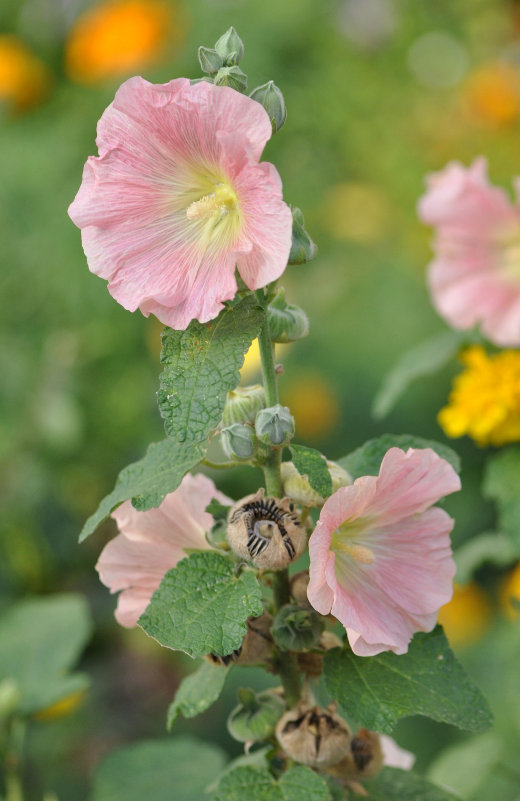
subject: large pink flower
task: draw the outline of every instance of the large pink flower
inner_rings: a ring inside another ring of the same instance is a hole
[[[430,631],[435,624],[438,611],[452,596],[452,582],[455,571],[449,536],[454,522],[443,509],[431,506],[442,497],[460,489],[460,481],[454,469],[431,449],[424,450],[391,448],[384,456],[378,476],[359,477],[352,485],[340,488],[325,503],[315,530],[310,539],[310,579],[307,597],[320,614],[333,614],[345,626],[351,647],[356,654],[367,657],[388,649],[400,655],[406,652],[411,638],[416,631]]]
[[[273,128],[262,105],[228,87],[218,87],[204,81],[193,85],[185,78],[156,86],[137,76],[125,82],[99,121],[97,140],[99,157],[89,157],[84,168],[82,185],[68,212],[82,232],[82,242],[91,271],[108,280],[109,293],[125,308],[154,314],[165,324],[183,330],[194,317],[203,323],[217,316],[225,300],[233,298],[237,290],[235,267],[250,290],[259,288],[279,277],[286,267],[291,244],[292,218],[289,207],[283,202],[281,180],[273,164],[258,162]]]
[[[225,504],[233,504],[231,500],[217,490],[211,479],[201,474],[193,476],[189,474],[184,477],[178,489],[167,495],[158,508],[141,512],[136,510],[129,501],[124,502],[111,515],[117,522],[120,533],[104,547],[96,566],[101,580],[113,592],[122,591],[119,596],[115,616],[119,623],[126,627],[133,627],[150,602],[153,593],[159,586],[166,572],[187,555],[185,549],[210,549],[204,533],[210,530],[214,522],[212,516],[204,510],[213,497]]]
[[[443,171],[428,176],[427,192],[419,201],[419,217],[437,230],[434,242],[435,258],[430,265],[428,279],[435,307],[454,329],[467,329],[479,324],[490,341],[501,346],[520,346],[520,205],[513,205],[504,191],[489,184],[486,160],[480,157],[468,168],[456,162],[450,163]]]

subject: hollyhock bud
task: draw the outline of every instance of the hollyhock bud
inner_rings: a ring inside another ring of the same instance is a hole
[[[227,728],[233,738],[241,742],[254,742],[268,739],[274,733],[275,727],[283,712],[285,707],[283,700],[272,692],[268,691],[257,694],[250,690],[241,688],[238,692],[240,703],[231,713],[227,722]]]
[[[256,88],[250,93],[250,97],[260,103],[265,109],[271,121],[273,128],[273,133],[276,133],[284,124],[287,117],[287,113],[283,94],[273,81],[270,81]]]
[[[202,71],[210,75],[217,73],[224,63],[222,58],[216,50],[200,46],[198,52],[199,61]]]
[[[227,393],[226,402],[224,409],[222,418],[224,426],[229,426],[235,423],[245,424],[250,423],[254,423],[257,413],[265,407],[265,392],[263,386],[258,384],[253,386],[239,387]]]
[[[324,627],[324,619],[311,609],[292,604],[281,607],[275,618],[272,629],[272,635],[275,642],[282,650],[302,651],[311,649],[318,644]]]
[[[218,86],[227,86],[241,93],[246,91],[247,87],[247,77],[238,66],[225,66],[220,68],[214,77],[214,83]]]
[[[308,234],[304,226],[304,216],[299,208],[295,207],[291,209],[293,218],[292,237],[292,243],[288,263],[296,265],[303,264],[311,260],[315,257],[317,251],[317,247]]]
[[[285,299],[285,290],[282,286],[278,291],[268,307],[267,312],[271,340],[276,343],[286,343],[295,341],[304,337],[309,333],[309,323],[308,318],[304,311],[296,305],[287,303]]]
[[[276,728],[276,735],[279,743],[289,758],[306,765],[317,768],[323,768],[337,764],[343,760],[349,751],[351,737],[350,730],[346,722],[336,714],[334,707],[330,706],[327,710],[301,702],[296,708],[289,711],[280,719]]]
[[[255,426],[256,432],[258,437],[262,442],[282,447],[288,443],[294,434],[295,428],[294,419],[287,407],[286,408],[279,404],[262,410],[256,415]]]
[[[257,439],[251,426],[235,423],[221,430],[221,441],[222,447],[228,458],[234,458],[246,460],[250,459],[253,455],[256,449]]]
[[[235,28],[232,25],[218,40],[215,45],[215,50],[221,57],[226,66],[233,66],[238,64],[244,55],[244,45]]]
[[[292,503],[286,497],[282,500],[264,497],[264,490],[260,489],[257,493],[243,498],[229,511],[227,536],[229,543],[234,552],[241,557],[251,561],[258,567],[273,570],[282,570],[301,555],[306,546],[306,535],[300,521],[294,512]]]

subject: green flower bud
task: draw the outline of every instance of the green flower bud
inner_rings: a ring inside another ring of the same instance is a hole
[[[257,435],[264,443],[280,446],[286,445],[294,434],[295,428],[294,419],[287,407],[286,408],[279,404],[262,410],[257,414],[255,422],[255,427]]]
[[[202,71],[211,75],[215,74],[224,64],[223,58],[221,56],[215,49],[208,48],[201,46],[198,51],[198,55],[199,61]]]
[[[324,627],[323,618],[311,609],[296,605],[285,605],[279,611],[275,617],[272,629],[272,635],[275,642],[282,650],[302,651],[311,649],[318,644]]]
[[[245,387],[239,387],[227,393],[226,402],[222,418],[224,426],[229,426],[235,423],[254,423],[257,413],[265,407],[265,392],[263,387],[259,384]]]
[[[214,83],[219,86],[228,86],[240,92],[244,92],[247,88],[247,76],[242,72],[238,66],[226,66],[219,69],[214,78]]]
[[[284,493],[294,501],[306,507],[318,507],[323,505],[324,500],[310,485],[308,478],[305,474],[301,475],[295,466],[292,462],[283,462],[281,466],[281,474]],[[352,484],[352,476],[338,464],[326,459],[326,463],[332,482],[332,492],[336,492],[340,487]]]
[[[285,290],[282,286],[278,291],[268,307],[267,312],[269,323],[270,336],[273,342],[282,343],[286,343],[298,340],[306,336],[309,331],[309,322],[307,316],[303,310],[297,306],[292,304],[288,304],[285,299]]]
[[[215,45],[215,50],[221,57],[225,66],[234,66],[238,64],[244,55],[244,44],[233,26],[231,26],[218,40]]]
[[[238,692],[240,703],[231,713],[227,722],[227,728],[232,737],[241,742],[259,741],[268,739],[273,733],[277,723],[284,711],[285,706],[283,700],[278,696],[268,691],[257,694],[252,691],[241,688]]]
[[[222,447],[228,458],[248,459],[252,457],[256,449],[256,437],[251,426],[236,423],[221,430],[221,441]]]
[[[260,103],[266,111],[272,124],[274,134],[284,125],[287,117],[287,113],[283,94],[273,81],[270,81],[256,88],[250,93],[250,97]]]
[[[300,209],[295,207],[292,211],[293,218],[292,243],[288,263],[297,265],[305,263],[313,259],[317,252],[317,248],[304,227],[304,218]]]

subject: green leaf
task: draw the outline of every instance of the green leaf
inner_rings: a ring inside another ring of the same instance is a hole
[[[88,518],[79,537],[80,542],[87,538],[113,509],[130,498],[136,509],[143,510],[158,506],[166,494],[175,490],[186,473],[203,459],[204,453],[203,446],[192,443],[181,445],[174,440],[166,439],[160,442],[151,444],[142,459],[125,467],[120,473],[113,491],[102,500],[95,513]]]
[[[519,490],[520,484],[520,446],[513,446],[500,451],[489,459],[486,465],[483,484],[483,496],[490,498],[496,502],[498,509],[498,528],[508,536],[516,550],[517,555],[520,554],[520,494]]]
[[[219,784],[213,801],[330,801],[331,797],[325,780],[306,766],[299,765],[289,769],[277,782],[271,775],[267,769],[252,767],[239,767],[224,775]]]
[[[397,363],[386,376],[373,402],[372,413],[376,419],[382,419],[390,412],[399,398],[413,381],[421,377],[435,373],[456,356],[461,347],[468,338],[468,332],[462,332],[445,331],[421,343],[401,356]]]
[[[6,679],[13,679],[21,694],[19,708],[22,713],[31,714],[41,711],[75,692],[88,686],[88,677],[82,674],[67,674],[77,660],[91,634],[91,622],[87,607],[81,595],[62,594],[47,597],[24,600],[12,606],[0,619],[0,683]]]
[[[391,447],[398,447],[405,451],[409,448],[416,448],[420,449],[431,448],[442,458],[449,462],[456,471],[460,473],[460,457],[449,447],[436,441],[424,439],[413,435],[403,434],[398,435],[386,434],[378,438],[367,441],[361,447],[339,460],[339,464],[351,474],[354,479],[364,475],[377,475],[384,455]]]
[[[503,745],[496,733],[490,732],[483,735],[458,743],[442,751],[428,770],[428,778],[435,782],[448,786],[465,798],[471,797],[484,783],[488,776],[501,760]]]
[[[370,801],[458,801],[459,797],[447,790],[432,784],[417,774],[395,768],[385,767],[378,775],[371,780],[366,782],[366,788],[369,794]]]
[[[147,799],[151,801],[199,801],[205,797],[205,789],[215,775],[222,770],[225,760],[225,754],[218,747],[190,738],[183,737],[183,739],[149,740],[125,747],[110,754],[101,764],[96,774],[93,789],[88,801],[143,801]]]
[[[300,474],[307,476],[310,485],[312,489],[325,499],[331,495],[332,491],[332,480],[327,466],[325,457],[318,451],[309,447],[297,445],[291,445],[290,450],[294,464]]]
[[[456,660],[439,625],[431,634],[419,633],[415,635],[406,654],[400,656],[387,652],[371,657],[357,657],[351,651],[335,648],[324,656],[324,673],[327,690],[337,701],[347,715],[367,728],[390,734],[399,718],[418,714],[471,731],[482,732],[492,724],[492,715],[485,699]]]
[[[174,701],[169,706],[167,716],[167,730],[171,729],[180,713],[186,718],[193,718],[205,711],[217,700],[223,689],[228,673],[228,668],[207,662],[203,662],[198,669],[183,680],[176,693]]]
[[[167,435],[180,443],[205,443],[213,429],[217,427],[221,419],[227,392],[237,386],[240,379],[239,370],[243,363],[245,354],[261,328],[266,311],[259,305],[254,296],[250,295],[231,308],[224,308],[215,320],[205,324],[193,320],[185,331],[178,331],[167,328],[163,330],[161,361],[166,367],[160,377],[160,389],[158,393],[158,402]]]
[[[236,577],[233,563],[227,558],[216,552],[204,551],[193,554],[179,562],[177,566],[166,573],[159,588],[154,594],[149,605],[139,620],[139,624],[146,632],[164,646],[185,652],[194,657],[212,653],[222,656],[227,655],[239,648],[247,631],[245,623],[248,617],[261,615],[263,609],[261,589],[254,572],[246,570]]]
[[[491,532],[477,535],[466,542],[454,552],[454,557],[457,568],[456,578],[457,582],[463,584],[470,581],[475,571],[482,565],[488,563],[501,567],[505,567],[517,559],[517,551],[507,536],[497,532]]]
[[[231,507],[228,505],[224,505],[215,498],[213,498],[205,509],[207,513],[211,514],[215,522],[226,521],[229,511]]]

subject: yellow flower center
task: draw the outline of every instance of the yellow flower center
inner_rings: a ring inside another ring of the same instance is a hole
[[[338,553],[344,554],[350,557],[360,564],[367,565],[372,564],[375,560],[374,552],[369,548],[355,541],[367,527],[367,519],[360,520],[346,521],[333,533],[331,541],[331,548]]]
[[[190,220],[215,218],[215,222],[217,222],[232,211],[237,211],[238,207],[238,200],[236,194],[228,184],[220,183],[215,186],[214,192],[206,195],[189,205],[185,213]]]

